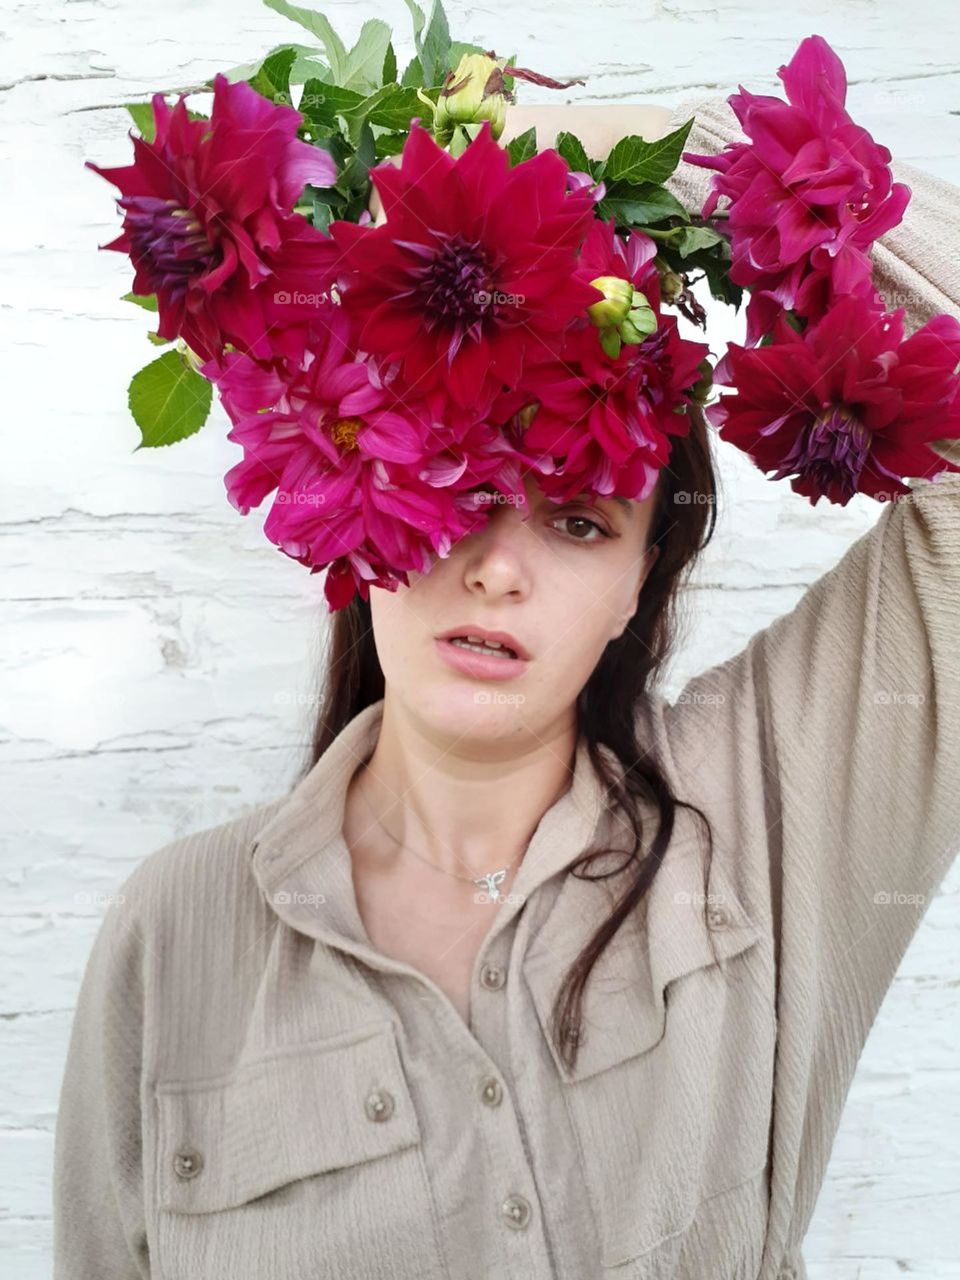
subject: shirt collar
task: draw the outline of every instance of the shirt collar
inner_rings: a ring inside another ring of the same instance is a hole
[[[353,881],[350,854],[342,833],[347,788],[354,773],[373,753],[379,735],[384,703],[382,698],[364,708],[348,722],[308,773],[297,783],[255,838],[251,869],[270,907],[287,923],[298,930],[375,959],[376,954],[359,914]],[[542,816],[525,852],[507,900],[500,905],[488,938],[500,930],[541,884],[579,858],[593,840],[605,811],[603,785],[591,762],[585,739],[578,739],[571,785]]]

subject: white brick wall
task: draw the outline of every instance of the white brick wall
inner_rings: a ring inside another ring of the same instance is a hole
[[[292,26],[253,0],[144,4],[137,0],[53,0],[33,6],[7,1],[0,44],[0,155],[6,195],[0,205],[0,333],[5,401],[2,590],[7,616],[0,749],[5,786],[0,949],[0,1080],[0,1271],[23,1280],[50,1275],[49,1173],[57,1092],[78,981],[100,917],[97,895],[110,893],[141,858],[176,835],[215,823],[284,790],[300,758],[311,713],[307,703],[324,615],[321,582],[271,548],[259,533],[260,513],[241,520],[225,501],[221,476],[238,456],[220,412],[200,435],[169,450],[132,455],[138,436],[125,408],[127,379],[153,355],[141,316],[118,297],[130,287],[126,260],[95,248],[118,233],[111,188],[81,163],[128,164],[127,114],[115,105],[168,85],[186,85],[298,36]],[[726,0],[606,0],[588,7],[537,0],[523,7],[491,0],[482,7],[449,3],[452,31],[546,73],[589,80],[569,97],[676,102],[688,89],[779,91],[774,72],[807,33],[824,34],[848,64],[852,113],[898,155],[960,184],[960,49],[947,0],[918,0],[908,8],[872,0],[810,0],[801,16],[792,5]],[[814,1280],[887,1280],[907,1274],[929,1280],[959,1277],[956,1222],[960,1207],[960,1098],[957,1062],[957,866],[932,905],[882,1010],[862,1060],[805,1249]],[[785,611],[880,513],[875,503],[813,508],[721,446],[727,504],[695,592],[700,623],[670,685],[740,649],[753,631]],[[402,3],[346,4],[320,5],[341,32],[354,36],[367,16],[382,16],[400,33],[401,62],[410,54],[408,11]],[[550,95],[521,85],[526,102]]]

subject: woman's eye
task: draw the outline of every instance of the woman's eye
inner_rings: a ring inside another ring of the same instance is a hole
[[[612,536],[601,526],[591,519],[578,515],[559,516],[558,523],[585,526],[593,530],[603,538],[608,538]],[[599,540],[595,537],[590,537],[571,532],[567,535],[577,541],[586,542],[594,542]]]

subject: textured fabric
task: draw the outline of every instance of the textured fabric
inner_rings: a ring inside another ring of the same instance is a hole
[[[670,848],[648,896],[607,949],[587,986],[578,1067],[569,1073],[548,1036],[553,996],[570,960],[611,907],[619,881],[588,882],[565,872],[589,847],[623,847],[623,823],[604,808],[602,789],[581,742],[569,789],[543,816],[475,961],[468,1025],[433,981],[372,947],[358,912],[342,822],[347,782],[375,746],[384,703],[366,707],[290,794],[155,851],[130,874],[101,925],[82,982],[61,1094],[54,1179],[55,1280],[600,1280],[804,1280],[801,1250],[855,1066],[885,991],[960,843],[960,478],[946,477],[883,509],[877,521],[786,615],[758,633],[739,655],[693,679],[673,705],[652,695],[637,727],[679,796],[705,810],[714,831],[711,859],[692,816],[681,809]],[[939,207],[939,183],[928,207],[920,174],[908,218]],[[955,264],[960,236],[942,234],[938,259]]]

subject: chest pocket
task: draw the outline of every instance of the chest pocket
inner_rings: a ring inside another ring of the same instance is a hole
[[[747,914],[715,857],[708,892],[704,888],[698,849],[670,850],[641,910],[632,914],[598,960],[585,989],[577,1065],[569,1071],[549,1034],[551,1012],[561,976],[599,920],[595,909],[586,917],[575,880],[569,880],[524,964],[524,973],[561,1082],[578,1145],[585,1186],[592,1205],[604,1268],[626,1267],[618,1276],[687,1276],[675,1269],[683,1234],[698,1221],[707,1228],[722,1203],[724,1220],[739,1219],[741,1260],[732,1258],[722,1277],[748,1275],[750,1262],[759,1259],[765,1225],[763,1176],[768,1155],[775,1031],[772,977],[762,927]]]
[[[443,1277],[437,1221],[422,1155],[419,1123],[402,1067],[392,1021],[294,1047],[240,1066],[227,1076],[186,1082],[164,1082],[156,1085],[157,1127],[156,1171],[159,1273],[165,1280],[190,1280],[218,1274],[237,1280],[285,1280],[308,1275],[314,1280],[405,1280],[423,1276]]]

